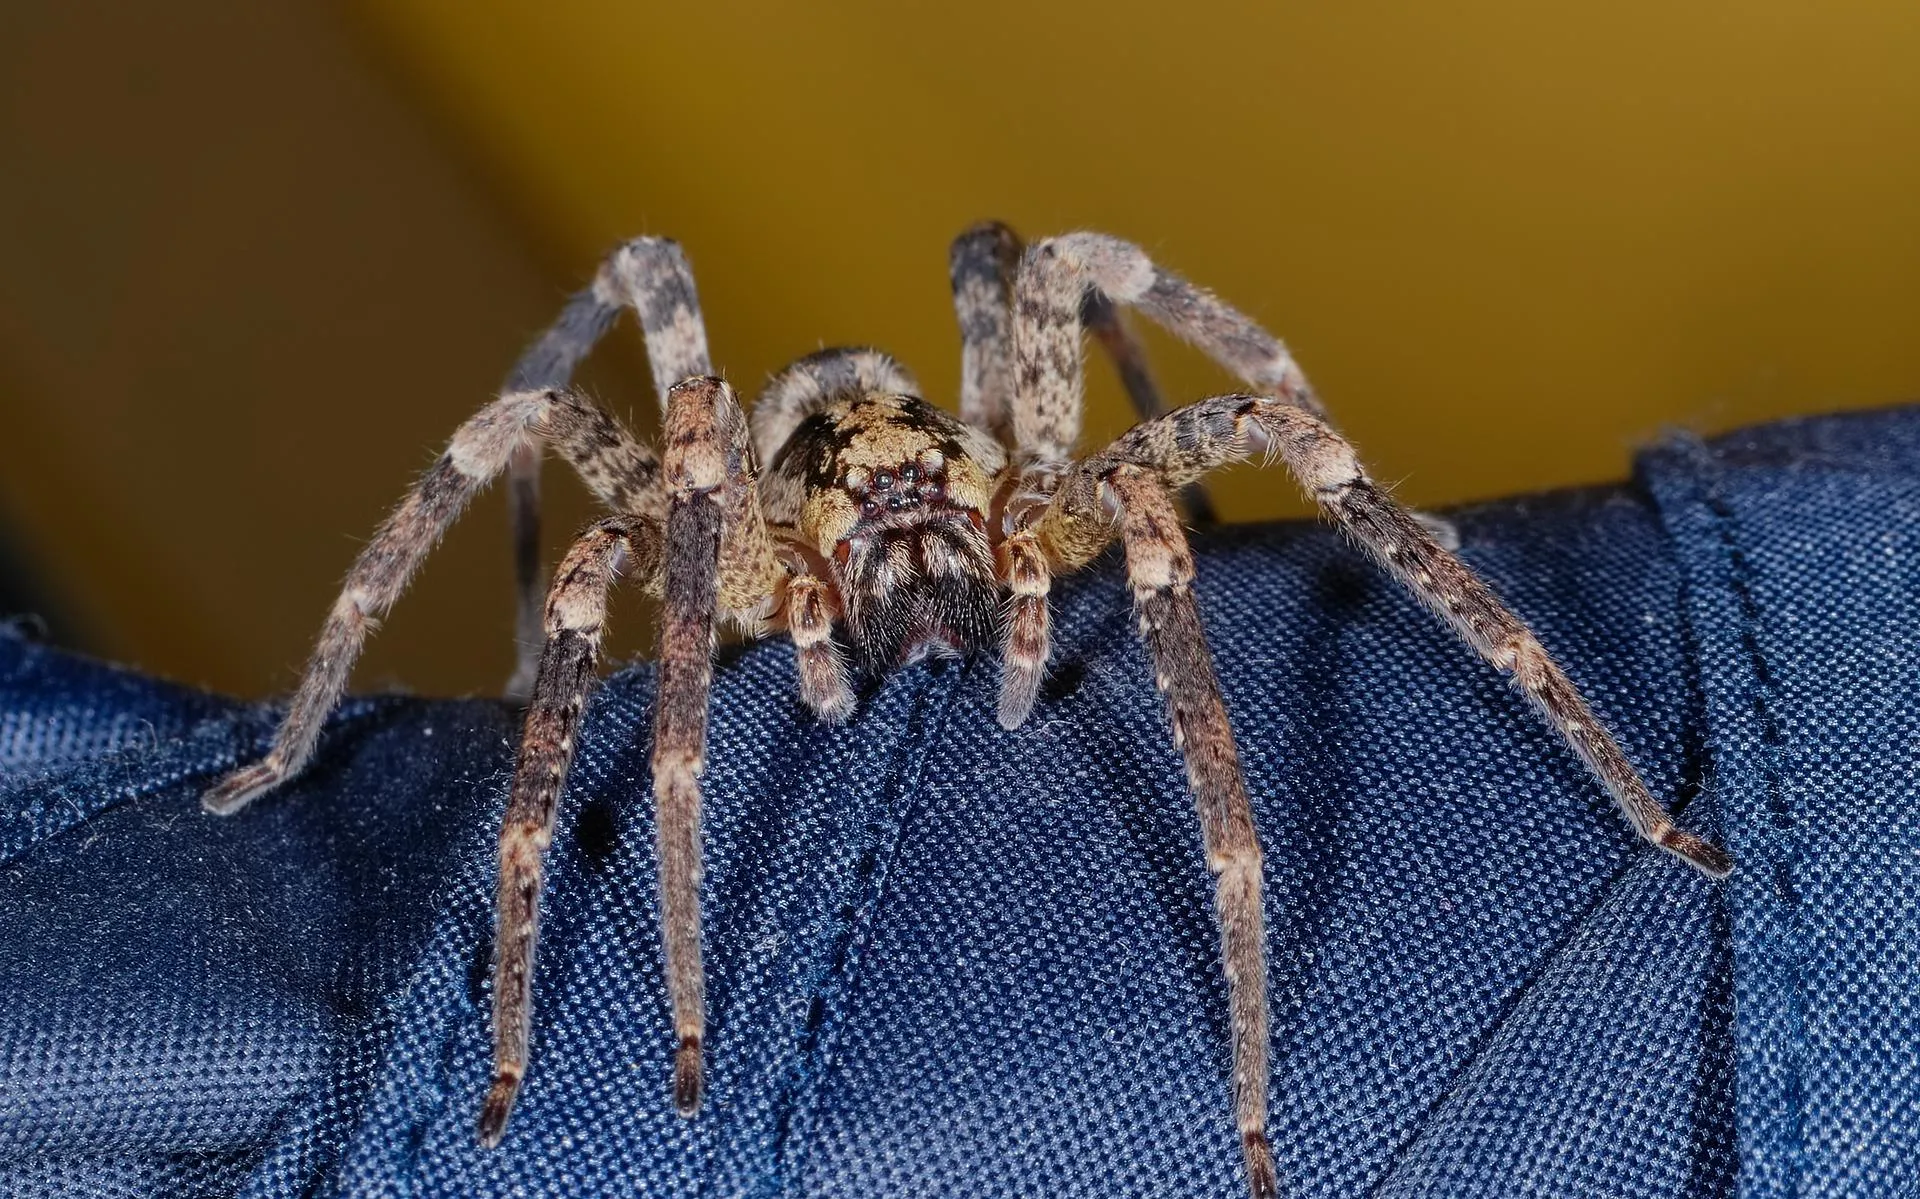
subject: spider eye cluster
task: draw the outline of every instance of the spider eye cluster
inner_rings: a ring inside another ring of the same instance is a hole
[[[843,481],[844,488],[855,501],[863,517],[874,517],[884,512],[896,513],[939,504],[946,498],[947,479],[944,459],[936,452],[928,452],[919,459],[904,463],[895,468],[879,468],[869,471],[858,468],[848,471]]]

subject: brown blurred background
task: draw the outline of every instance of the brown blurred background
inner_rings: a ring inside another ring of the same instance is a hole
[[[900,355],[949,403],[958,367],[944,274],[946,240],[971,219],[999,215],[1031,234],[1093,226],[1140,240],[1170,265],[1224,293],[1287,338],[1379,475],[1424,506],[1622,475],[1632,451],[1670,425],[1697,429],[1920,397],[1920,7],[1904,0],[1547,6],[1512,0],[1438,6],[1102,3],[706,3],[232,0],[8,0],[0,19],[0,555],[63,640],[176,677],[251,695],[287,688],[357,546],[608,246],[641,231],[678,236],[695,262],[718,361],[742,385],[823,342],[872,341]],[[505,508],[496,493],[458,528],[376,642],[358,685],[493,691],[511,665]],[[628,327],[587,373],[595,393],[646,428],[653,424],[644,360]],[[1302,513],[1282,475],[1239,469],[1215,488],[1231,520]],[[1170,395],[1190,399],[1226,383],[1205,365],[1157,338],[1155,355]],[[549,471],[550,546],[588,515],[576,487]],[[1109,436],[1129,423],[1117,391],[1096,369],[1091,432]],[[618,652],[639,650],[644,616],[629,603]]]

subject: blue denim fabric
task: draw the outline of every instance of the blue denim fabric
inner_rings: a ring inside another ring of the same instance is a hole
[[[266,749],[272,714],[0,637],[0,1190],[8,1195],[1241,1195],[1228,1088],[1226,1001],[1196,826],[1114,558],[1057,589],[1055,677],[1025,729],[998,728],[992,664],[910,669],[876,689],[848,728],[817,727],[796,701],[791,647],[774,641],[724,655],[716,676],[706,808],[710,1100],[694,1121],[673,1115],[646,766],[651,670],[620,670],[594,700],[550,863],[532,1072],[504,1147],[480,1151],[471,1127],[484,1086],[493,853],[517,721],[498,703],[356,700],[334,721],[308,774],[234,820],[201,815],[196,794],[221,771]],[[1727,840],[1740,868],[1720,886],[1632,840],[1601,790],[1515,693],[1331,530],[1306,523],[1226,530],[1201,539],[1199,591],[1265,840],[1274,1019],[1274,1146],[1287,1192],[1304,1195],[1887,1196],[1913,1193],[1920,1170],[1920,408],[1782,424],[1649,453],[1633,485],[1529,497],[1458,514],[1466,558],[1531,622],[1687,825]]]

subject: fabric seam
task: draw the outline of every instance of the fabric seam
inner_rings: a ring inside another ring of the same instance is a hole
[[[1566,928],[1562,936],[1513,991],[1497,1018],[1488,1025],[1434,1102],[1421,1115],[1418,1125],[1388,1156],[1378,1181],[1367,1190],[1369,1195],[1379,1194],[1396,1181],[1409,1155],[1427,1139],[1435,1121],[1473,1077],[1476,1067],[1499,1043],[1503,1033],[1541,981],[1553,973],[1585,931],[1614,903],[1639,870],[1669,862],[1666,855],[1637,842],[1624,852],[1613,875],[1595,891],[1592,901]],[[1659,517],[1657,501],[1641,487],[1639,500],[1666,540],[1671,564],[1680,581],[1675,589],[1674,604],[1681,627],[1685,627],[1685,594],[1684,569],[1671,531]],[[1683,645],[1678,654],[1686,673],[1698,676],[1697,649]],[[1698,685],[1697,677],[1689,679],[1689,685]]]
[[[787,1192],[795,1172],[806,1160],[808,1147],[800,1128],[803,1116],[810,1127],[818,1123],[818,1101],[831,1056],[857,987],[866,956],[866,944],[885,899],[920,792],[931,747],[943,736],[967,671],[963,666],[947,686],[924,693],[916,714],[926,723],[928,735],[914,739],[909,733],[909,750],[898,796],[887,807],[885,818],[892,824],[872,850],[872,878],[846,930],[845,947],[809,994],[808,1011],[819,1003],[824,1012],[810,1042],[796,1058],[799,1075],[789,1106],[780,1121],[772,1152],[772,1169],[766,1186],[754,1192],[771,1197]]]
[[[1785,740],[1776,714],[1775,677],[1760,642],[1761,609],[1751,581],[1752,567],[1739,536],[1737,516],[1721,491],[1722,461],[1714,447],[1698,446],[1695,453],[1702,461],[1702,500],[1711,515],[1724,557],[1728,582],[1740,619],[1740,646],[1748,659],[1747,696],[1761,736],[1760,772],[1773,845],[1772,893],[1782,907],[1788,936],[1787,967],[1792,984],[1786,998],[1790,1038],[1784,1096],[1790,1143],[1788,1162],[1790,1194],[1800,1194],[1805,1156],[1804,1133],[1805,1000],[1803,990],[1803,935],[1800,895],[1793,876],[1796,856],[1795,820],[1781,780],[1780,757]]]

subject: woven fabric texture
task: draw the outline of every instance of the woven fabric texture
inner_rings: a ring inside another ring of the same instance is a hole
[[[218,773],[265,750],[274,714],[0,637],[0,1194],[24,1196],[1236,1196],[1245,1192],[1228,1091],[1227,1006],[1198,831],[1114,557],[1057,587],[1054,675],[1026,728],[998,728],[992,663],[913,667],[872,690],[850,726],[827,730],[803,715],[785,643],[724,651],[716,673],[705,812],[710,1097],[695,1120],[673,1114],[647,766],[653,672],[640,664],[613,673],[593,701],[549,864],[532,1072],[504,1146],[481,1151],[472,1126],[485,1085],[494,846],[518,720],[498,703],[374,697],[347,706],[304,777],[232,820],[202,815],[196,796]],[[1465,556],[1539,632],[1685,825],[1726,841],[1740,865],[1722,885],[1634,842],[1600,788],[1512,690],[1332,530],[1307,523],[1231,529],[1200,537],[1199,593],[1265,842],[1273,1023],[1273,1136],[1285,1193],[1306,1196],[1899,1196],[1920,1184],[1920,408],[1785,423],[1649,452],[1632,484],[1515,499],[1456,513]]]

